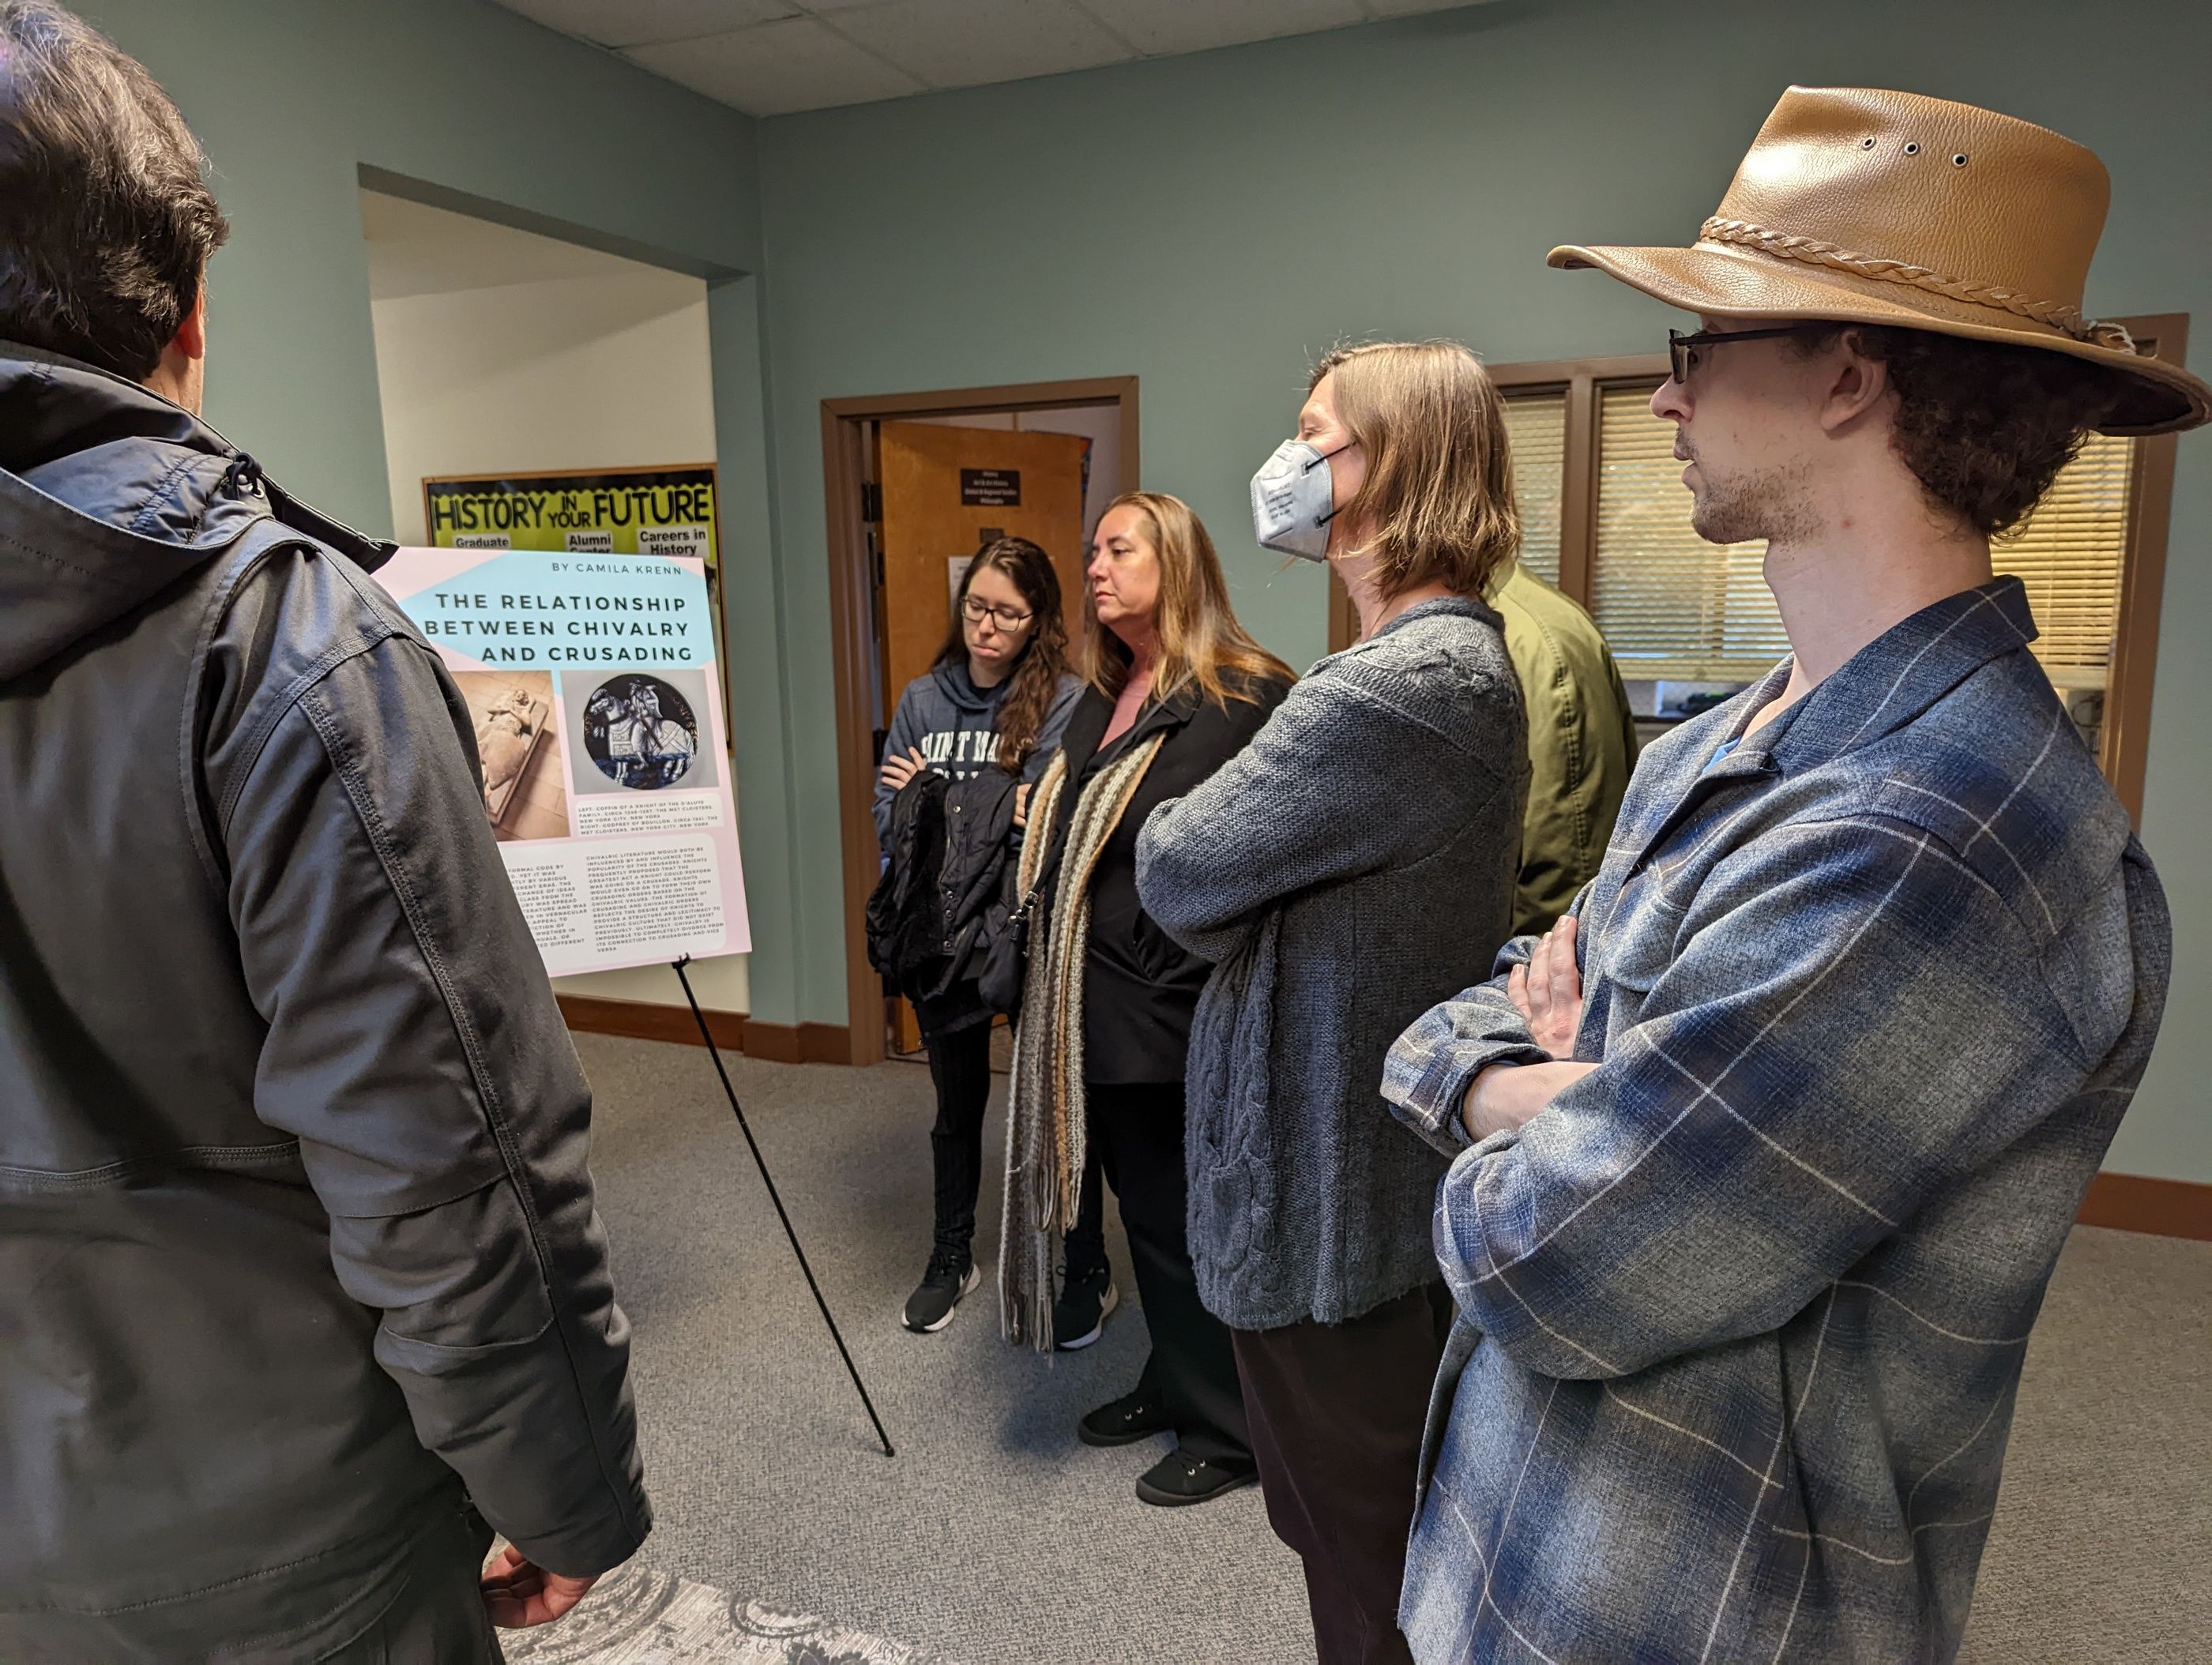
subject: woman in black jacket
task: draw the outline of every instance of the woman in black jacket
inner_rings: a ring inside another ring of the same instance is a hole
[[[963,575],[945,641],[931,671],[905,689],[890,726],[875,799],[875,818],[887,864],[891,855],[892,807],[900,792],[927,770],[961,781],[994,767],[1033,784],[1051,757],[1082,686],[1066,670],[1067,644],[1059,581],[1047,553],[1030,540],[1006,537],[979,550]],[[981,1165],[981,1136],[990,1084],[991,1012],[975,992],[975,968],[936,997],[915,1002],[937,1093],[937,1118],[932,1133],[934,1183],[934,1242],[922,1279],[904,1306],[903,1323],[916,1333],[934,1333],[949,1324],[957,1303],[981,1281],[971,1255]]]
[[[1118,1196],[1153,1349],[1136,1389],[1081,1419],[1078,1433],[1089,1444],[1117,1445],[1172,1429],[1179,1446],[1137,1481],[1138,1496],[1158,1505],[1199,1503],[1250,1480],[1255,1473],[1229,1333],[1200,1305],[1185,1230],[1184,1073],[1192,1016],[1211,967],[1176,944],[1142,909],[1135,889],[1136,836],[1152,806],[1188,793],[1243,748],[1287,692],[1293,674],[1237,624],[1212,541],[1194,513],[1176,498],[1144,492],[1119,497],[1099,522],[1088,564],[1087,684],[1031,809],[1037,836],[1024,853],[1022,887],[1043,886],[1034,909],[1010,1124],[1008,1194],[1002,1268],[1005,1315],[1014,1339],[1081,1344],[1092,1337],[1115,1297],[1099,1229],[1097,1184],[1085,1180],[1086,1147]],[[1055,1228],[1066,1235],[1063,1291],[1053,1301],[1049,1241]]]

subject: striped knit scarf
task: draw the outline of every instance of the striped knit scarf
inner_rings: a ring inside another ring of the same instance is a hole
[[[1032,921],[1009,1093],[1006,1171],[1000,1273],[1002,1328],[1008,1341],[1052,1349],[1053,1241],[1076,1217],[1085,1164],[1083,987],[1091,912],[1091,888],[1097,860],[1166,737],[1156,734],[1098,772],[1076,800],[1049,910]],[[1035,790],[1026,817],[1031,828],[1053,827],[1068,781],[1065,755],[1054,758]],[[1029,896],[1047,858],[1048,838],[1033,836],[1024,845],[1018,876],[1020,893]]]

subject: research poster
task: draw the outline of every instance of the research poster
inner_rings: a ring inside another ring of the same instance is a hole
[[[486,816],[549,973],[561,975],[748,951],[750,944],[704,560],[691,554],[567,553],[494,548],[401,548],[376,576],[435,648],[462,691],[476,732]]]

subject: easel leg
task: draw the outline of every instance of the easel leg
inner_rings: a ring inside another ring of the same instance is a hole
[[[672,964],[679,979],[728,1100],[804,1275],[887,1457],[896,1456],[894,1449],[817,1284],[720,1058],[717,1046],[686,975],[689,954]]]

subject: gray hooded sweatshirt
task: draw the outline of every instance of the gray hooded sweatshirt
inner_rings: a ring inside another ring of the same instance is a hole
[[[626,1373],[627,1344],[586,1164],[591,1097],[484,819],[466,709],[432,652],[366,573],[379,548],[255,485],[256,471],[204,423],[143,389],[71,361],[0,343],[0,1659],[188,1658],[249,1640],[267,1654],[379,1588],[410,1540],[469,1498],[540,1565],[579,1576],[617,1565],[649,1529]]]

